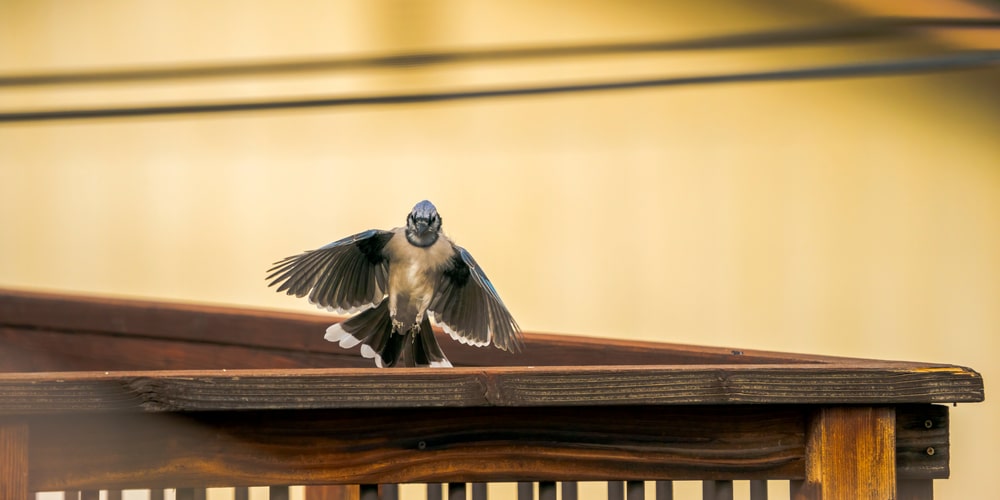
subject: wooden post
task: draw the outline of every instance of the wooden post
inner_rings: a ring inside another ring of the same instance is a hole
[[[0,421],[0,499],[7,500],[25,500],[29,499],[28,480],[28,424],[22,423]]]
[[[793,483],[791,496],[796,500],[896,500],[895,408],[855,407],[827,407],[819,410],[809,424],[806,453],[806,480]]]

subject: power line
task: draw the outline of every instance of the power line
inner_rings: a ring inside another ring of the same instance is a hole
[[[447,92],[407,93],[360,96],[313,97],[309,98],[176,104],[148,106],[25,111],[0,113],[0,123],[173,115],[359,106],[375,106],[456,101],[526,96],[570,94],[574,93],[749,82],[786,81],[887,76],[983,68],[1000,65],[1000,50],[964,51],[941,55],[910,59],[821,66],[770,71],[646,79],[489,89],[477,89]]]
[[[857,19],[841,23],[780,30],[774,30],[673,40],[535,47],[517,47],[405,53],[368,56],[193,65],[106,69],[14,75],[0,75],[0,87],[111,83],[115,82],[206,78],[312,72],[328,72],[498,61],[701,50],[718,50],[789,46],[886,38],[926,29],[1000,29],[1000,19],[949,18],[874,17]]]

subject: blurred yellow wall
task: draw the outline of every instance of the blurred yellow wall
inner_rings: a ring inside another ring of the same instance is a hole
[[[984,374],[989,392],[1000,357],[1000,70],[994,69],[916,76],[722,85],[377,107],[0,124],[0,287],[63,290],[310,311],[310,306],[264,287],[264,271],[274,260],[364,229],[401,225],[414,202],[429,197],[443,214],[445,232],[476,256],[525,330],[865,357],[945,362],[970,366]],[[853,12],[835,4],[783,2],[381,2],[74,2],[0,1],[0,73],[6,75],[61,70],[401,52],[421,50],[667,39],[812,24],[848,18]],[[912,40],[813,46],[372,70],[333,75],[319,74],[0,89],[0,111],[275,96],[340,95],[745,71],[904,57],[933,42]],[[1000,406],[989,402],[952,409],[952,480],[936,482],[939,499],[986,498],[992,494],[993,450],[1000,448]]]

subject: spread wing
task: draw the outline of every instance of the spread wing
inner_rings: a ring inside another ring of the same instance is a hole
[[[268,271],[269,286],[280,285],[276,291],[299,297],[309,296],[309,301],[317,306],[341,313],[350,313],[376,306],[386,297],[388,285],[388,261],[382,250],[393,235],[391,231],[369,230],[334,242],[315,250],[288,257],[275,263]]]
[[[455,254],[444,271],[429,309],[433,314],[433,319],[438,324],[457,341],[477,346],[485,346],[491,343],[498,348],[512,352],[519,351],[522,345],[521,330],[501,300],[489,279],[469,253],[462,247],[454,246]]]

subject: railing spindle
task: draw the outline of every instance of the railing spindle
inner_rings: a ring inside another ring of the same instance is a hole
[[[557,500],[557,489],[556,482],[552,481],[540,481],[538,484],[538,489],[539,493],[538,496],[539,500]]]
[[[929,479],[904,479],[897,481],[897,500],[933,500],[933,480]]]
[[[561,495],[562,500],[577,500],[578,496],[578,482],[567,481],[561,483]]]
[[[644,500],[645,496],[645,485],[644,481],[626,481],[626,496],[627,500]]]
[[[750,500],[768,500],[768,484],[767,480],[750,480]]]
[[[150,500],[164,500],[164,489],[151,489],[150,492]],[[246,500],[246,496],[241,499],[237,496],[236,500]]]
[[[359,496],[358,485],[312,485],[305,488],[305,500],[357,500]],[[236,488],[236,496],[235,500],[248,500],[248,488]]]
[[[249,500],[249,487],[235,487],[234,490],[234,500]],[[162,496],[161,496],[159,500],[162,500]],[[311,500],[310,498],[306,500]]]
[[[107,495],[107,500],[122,500],[122,491],[120,490],[108,490]]]
[[[426,485],[427,494],[427,500],[442,500],[443,496],[443,488],[442,484],[438,483],[430,483]]]
[[[360,500],[379,500],[379,488],[377,484],[365,484],[360,486]]]
[[[655,490],[656,500],[673,500],[674,497],[673,492],[673,481],[655,481]]]
[[[487,500],[488,496],[488,483],[472,483],[472,500]]]
[[[392,483],[390,484],[384,484],[380,485],[380,500],[399,500],[399,485]]]
[[[534,500],[534,488],[532,482],[519,482],[517,488],[517,496],[518,500]]]
[[[607,496],[608,500],[625,500],[624,490],[624,482],[620,481],[608,481],[607,486],[608,492]]]
[[[448,500],[466,500],[466,483],[449,483],[448,488]]]
[[[733,500],[733,482],[728,480],[705,480],[703,483],[703,500]]]
[[[288,486],[269,486],[269,500],[289,500],[290,493]]]

